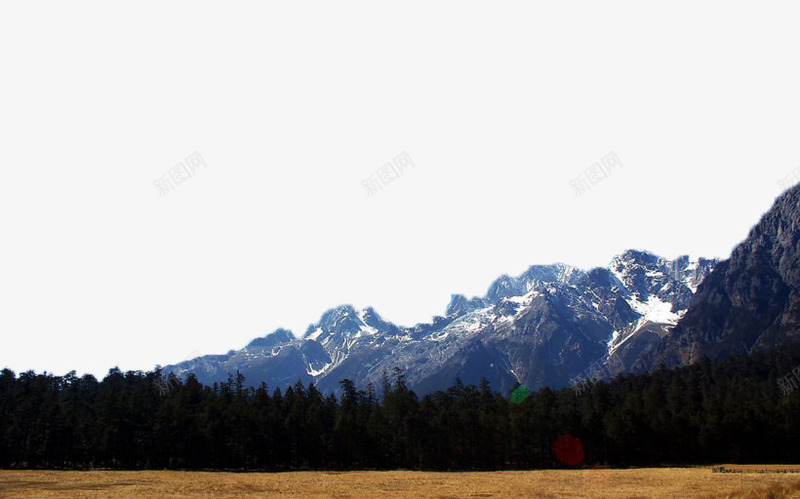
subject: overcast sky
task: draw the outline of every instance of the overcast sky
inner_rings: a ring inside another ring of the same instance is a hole
[[[529,265],[562,262],[582,267],[602,266],[627,248],[646,249],[671,259],[682,254],[724,258],[772,204],[784,180],[800,163],[800,76],[797,2],[668,2],[656,7],[644,2],[198,2],[5,2],[0,13],[0,368],[104,375],[110,367],[147,370],[201,354],[226,352],[282,326],[299,335],[327,309],[342,303],[374,307],[385,319],[409,326],[443,313],[452,293],[482,295],[496,276],[523,272]],[[597,172],[596,165],[613,152],[623,166]],[[398,167],[387,177],[386,163]]]

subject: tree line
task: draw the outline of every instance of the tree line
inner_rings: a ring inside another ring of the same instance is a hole
[[[243,375],[231,375],[227,381],[206,387],[193,378],[163,377],[160,368],[150,372],[112,370],[100,381],[91,376],[15,373],[7,369],[0,372],[0,468],[52,468],[292,470],[405,469],[446,470],[487,470],[593,466],[636,466],[691,465],[726,462],[757,463],[800,462],[800,390],[787,394],[777,382],[800,364],[800,346],[792,345],[755,355],[712,362],[705,358],[693,365],[677,369],[660,369],[651,373],[619,376],[607,382],[598,382],[579,395],[572,389],[534,391],[519,387],[511,394],[497,393],[485,380],[478,386],[464,386],[459,380],[449,389],[419,397],[407,386],[402,370],[384,376],[380,386],[358,389],[352,380],[342,380],[340,396],[322,394],[313,384],[270,390],[267,386],[245,387]]]

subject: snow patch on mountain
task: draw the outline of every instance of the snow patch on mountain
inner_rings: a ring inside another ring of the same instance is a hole
[[[656,296],[650,295],[645,303],[634,299],[627,300],[632,309],[642,316],[639,323],[651,322],[675,325],[682,314],[673,312],[672,310],[673,304],[662,300]]]

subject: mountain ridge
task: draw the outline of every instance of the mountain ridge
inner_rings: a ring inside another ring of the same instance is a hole
[[[650,349],[685,312],[695,288],[716,265],[717,259],[690,260],[685,254],[671,261],[644,250],[628,250],[614,257],[608,266],[585,270],[562,263],[533,265],[517,276],[501,275],[492,282],[484,296],[468,298],[461,294],[453,294],[443,316],[434,316],[431,321],[404,328],[382,318],[371,306],[361,309],[345,304],[329,309],[299,337],[283,328],[251,341],[246,347],[221,356],[204,356],[163,368],[182,377],[193,372],[201,382],[221,381],[236,370],[244,374],[250,385],[264,382],[275,387],[299,382],[313,382],[324,391],[337,392],[340,379],[350,378],[359,385],[378,384],[384,370],[404,368],[410,386],[424,393],[448,386],[457,378],[478,382],[482,376],[502,390],[521,382],[533,388],[565,386],[596,362],[607,363],[610,355],[616,355],[615,363],[628,363]]]
[[[669,366],[686,364],[687,352],[691,352],[689,363],[704,355],[713,358],[734,354],[749,355],[755,351],[777,346],[800,335],[800,183],[781,194],[772,206],[750,230],[747,237],[733,249],[730,257],[719,264],[708,280],[701,284],[686,315],[676,326],[672,334],[654,351],[635,366],[638,370],[649,369],[662,364]]]

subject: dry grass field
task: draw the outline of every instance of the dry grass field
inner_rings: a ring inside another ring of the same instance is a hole
[[[800,465],[723,465],[718,467],[720,472],[733,473],[800,473]]]
[[[665,469],[541,471],[469,473],[393,472],[347,472],[248,473],[147,471],[141,472],[93,471],[83,472],[37,471],[0,471],[0,497],[39,498],[63,497],[76,498],[115,497],[193,497],[197,498],[258,497],[430,497],[434,498],[497,497],[579,498],[584,497],[659,498],[730,497],[743,498],[800,497],[800,474],[714,473],[708,468]]]

